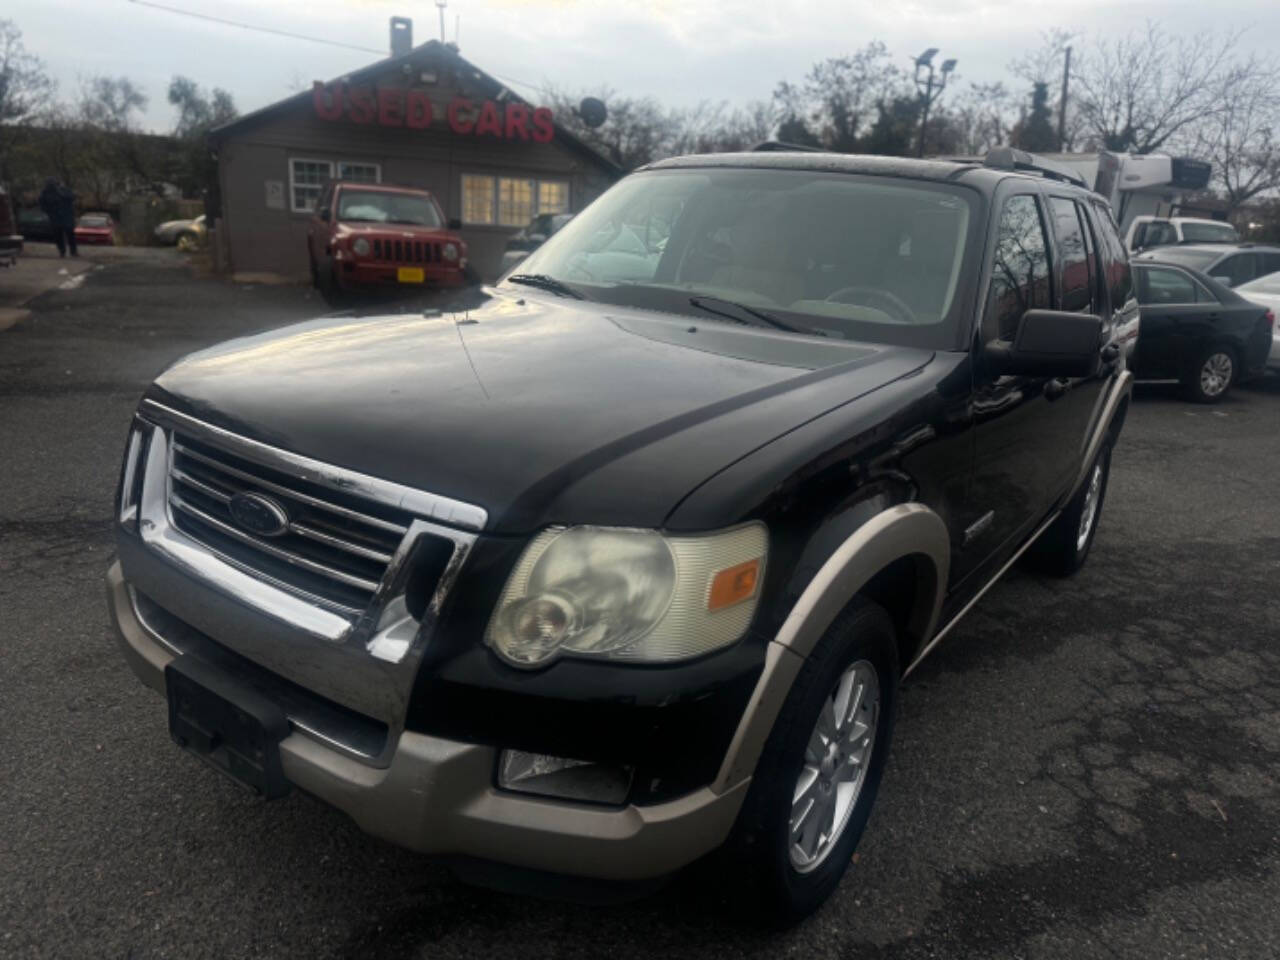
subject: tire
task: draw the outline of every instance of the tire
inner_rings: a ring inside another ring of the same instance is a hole
[[[316,286],[327,305],[334,308],[341,308],[346,305],[347,298],[345,292],[340,286],[331,269],[327,271],[320,270],[317,266],[317,281]]]
[[[1112,445],[1106,441],[1093,462],[1082,486],[1056,520],[1041,536],[1027,553],[1028,564],[1038,572],[1057,577],[1071,576],[1084,565],[1098,529],[1108,484]]]
[[[858,598],[839,615],[800,670],[765,745],[731,843],[732,882],[742,887],[742,901],[756,910],[754,917],[786,926],[803,918],[823,903],[838,887],[867,824],[886,763],[896,713],[899,670],[895,629],[887,613],[878,605]],[[852,672],[855,683],[862,682],[866,695],[836,742],[838,750],[848,751],[842,763],[829,744],[822,758],[819,721],[828,728],[842,684]],[[805,831],[822,820],[828,805],[832,808],[833,839],[811,838]],[[798,805],[802,774],[811,784],[812,808]],[[840,776],[854,770],[863,771],[857,784],[839,783]],[[856,740],[859,719],[870,726],[870,734]],[[793,817],[800,827],[799,847],[793,847]],[[835,789],[826,789],[834,772]],[[812,860],[804,847],[812,844]]]
[[[1225,396],[1237,378],[1238,362],[1235,352],[1228,346],[1217,344],[1203,348],[1195,354],[1195,358],[1188,367],[1182,379],[1183,390],[1189,400],[1200,403],[1216,403]]]

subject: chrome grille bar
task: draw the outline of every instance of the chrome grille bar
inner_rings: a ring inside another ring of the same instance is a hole
[[[189,514],[223,534],[248,545],[275,558],[308,571],[369,592],[373,594],[378,588],[378,582],[362,578],[311,560],[250,535],[200,509],[183,499],[179,494],[173,493],[170,497],[170,503],[174,508]]]

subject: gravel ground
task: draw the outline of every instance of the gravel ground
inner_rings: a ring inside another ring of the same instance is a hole
[[[0,770],[0,957],[219,957],[646,957],[650,956],[912,958],[1277,957],[1280,948],[1280,664],[1280,497],[1280,381],[1239,390],[1215,409],[1186,405],[1164,386],[1140,386],[1116,457],[1100,532],[1086,570],[1065,583],[1014,573],[992,591],[904,689],[894,754],[868,834],[838,895],[808,922],[786,933],[762,932],[739,919],[705,872],[628,906],[585,908],[463,887],[438,865],[364,836],[341,815],[304,796],[260,805],[170,745],[162,700],[136,682],[117,650],[103,601],[102,576],[113,552],[108,515],[129,415],[147,381],[174,358],[207,343],[317,313],[320,305],[295,288],[235,287],[197,276],[174,257],[108,264],[75,290],[55,291],[35,301],[33,316],[0,337]]]

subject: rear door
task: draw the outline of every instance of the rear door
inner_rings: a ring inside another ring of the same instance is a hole
[[[1194,348],[1212,334],[1220,318],[1218,300],[1186,271],[1170,265],[1144,264],[1137,269],[1137,286],[1142,315],[1139,343],[1134,360],[1134,374],[1143,377],[1179,377]]]

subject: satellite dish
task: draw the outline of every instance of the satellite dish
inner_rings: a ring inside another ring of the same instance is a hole
[[[600,127],[605,121],[607,117],[607,109],[605,104],[602,100],[592,97],[586,97],[581,102],[577,113],[587,127],[592,129]]]

